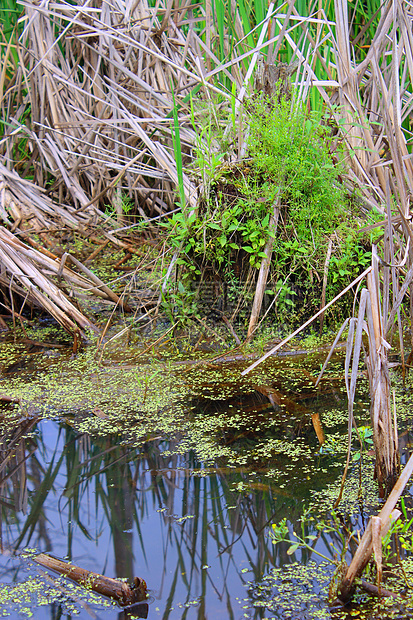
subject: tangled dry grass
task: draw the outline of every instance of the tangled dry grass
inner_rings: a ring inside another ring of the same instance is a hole
[[[26,0],[16,32],[2,46],[3,67],[0,82],[0,97],[2,118],[0,212],[4,224],[16,235],[24,231],[42,233],[64,225],[83,232],[104,228],[115,243],[117,228],[125,226],[124,200],[131,200],[134,215],[143,219],[162,216],[174,208],[178,191],[188,210],[196,209],[203,175],[187,175],[181,161],[188,162],[203,139],[197,127],[198,110],[190,107],[194,98],[225,110],[217,119],[228,138],[228,159],[237,160],[245,150],[243,101],[259,75],[278,65],[280,57],[296,68],[292,78],[295,97],[328,110],[338,138],[347,147],[348,171],[345,180],[350,192],[356,192],[365,207],[386,213],[386,195],[393,194],[398,215],[392,215],[393,263],[397,262],[412,234],[410,222],[410,203],[413,186],[410,122],[413,100],[412,6],[408,1],[382,3],[368,20],[351,11],[345,0],[335,0],[333,10],[326,14],[321,3],[308,4],[296,1],[256,5],[254,21],[243,1],[226,8],[221,2],[190,3],[133,1],[38,2]],[[12,286],[21,277],[3,262],[3,281]],[[105,205],[111,205],[116,216],[109,219],[103,215]],[[214,147],[214,142],[204,144],[205,152]],[[407,267],[413,257],[409,247]]]

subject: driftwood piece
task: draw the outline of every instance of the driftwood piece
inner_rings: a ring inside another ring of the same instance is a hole
[[[5,394],[0,394],[0,400],[1,402],[14,403],[19,403],[20,401],[20,399],[19,398],[11,397]]]
[[[117,579],[110,578],[76,566],[72,564],[53,557],[43,553],[36,555],[32,560],[44,567],[64,575],[73,581],[97,593],[115,599],[122,606],[127,606],[147,600],[147,590],[146,581],[136,576],[132,585]]]
[[[341,584],[340,583],[338,599],[343,605],[350,601],[354,593],[355,587],[355,580],[362,572],[370,559],[373,551],[372,528],[372,520],[371,518],[351,563]],[[396,519],[401,515],[400,511],[394,509],[398,500],[413,472],[413,453],[410,458],[378,516],[382,521],[381,533],[382,537],[388,530],[392,519]]]

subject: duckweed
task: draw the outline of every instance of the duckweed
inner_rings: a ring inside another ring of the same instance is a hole
[[[271,490],[272,498],[280,496],[282,505],[296,514],[306,505],[319,515],[328,512],[336,499],[347,448],[347,416],[341,363],[331,364],[323,389],[318,393],[314,387],[314,360],[273,360],[241,380],[240,372],[248,363],[220,364],[200,358],[196,364],[181,364],[167,351],[141,353],[146,348],[115,341],[103,356],[97,346],[89,346],[72,359],[70,351],[62,350],[52,357],[43,350],[30,355],[23,344],[6,343],[0,350],[0,361],[5,372],[0,382],[0,391],[18,400],[18,404],[8,407],[8,416],[0,421],[3,430],[24,416],[38,416],[43,419],[63,419],[78,432],[97,437],[115,436],[118,443],[138,447],[151,439],[172,440],[162,453],[165,457],[193,452],[202,466],[190,472],[194,476],[205,477],[220,468],[234,471],[229,489],[241,497],[248,496],[258,490]],[[305,565],[296,563],[273,569],[268,575],[246,582],[246,598],[239,602],[244,617],[253,618],[259,608],[277,618],[323,619],[331,617],[326,601],[333,568],[328,565],[311,563]],[[76,613],[76,604],[63,595],[59,579],[46,587],[42,578],[32,576],[22,584],[5,585],[0,588],[0,598],[10,611],[30,616],[30,608],[49,604],[53,600],[63,601],[65,613]],[[357,514],[361,500],[371,507],[377,506],[377,488],[373,478],[373,459],[364,456],[360,487],[358,464],[354,465],[349,475],[340,509],[343,513]],[[320,412],[331,450],[321,455],[311,422],[311,413]],[[399,389],[396,398],[399,421],[408,418],[409,395]],[[64,590],[92,603],[102,605],[102,599],[93,593],[77,592],[75,585],[64,583]],[[365,424],[369,418],[368,408],[362,397],[355,409],[356,418]],[[390,618],[394,610],[388,602],[381,602],[375,613],[387,609]],[[194,518],[191,513],[173,519],[182,526]],[[35,364],[14,368],[24,357]],[[43,333],[48,339],[61,337],[48,331]],[[39,337],[33,330],[30,335],[34,340]],[[400,389],[401,381],[397,376],[395,383]],[[301,498],[302,506],[297,506],[297,497]]]

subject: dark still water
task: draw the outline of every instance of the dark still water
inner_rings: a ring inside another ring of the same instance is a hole
[[[111,437],[94,439],[77,433],[68,425],[45,421],[32,428],[22,427],[22,437],[15,436],[3,444],[3,466],[9,473],[2,482],[1,495],[2,507],[0,572],[3,616],[43,618],[97,618],[114,619],[130,617],[169,618],[245,618],[278,617],[269,609],[254,606],[253,601],[262,586],[268,594],[271,589],[263,577],[282,562],[291,563],[295,558],[287,555],[285,545],[273,545],[269,533],[271,524],[287,515],[292,522],[300,515],[302,500],[286,489],[275,490],[263,482],[268,471],[256,477],[255,492],[250,490],[254,485],[241,468],[230,467],[214,470],[203,467],[190,452],[184,455],[170,454],[173,444],[156,439],[134,449],[117,445]],[[66,559],[83,568],[112,577],[125,577],[132,580],[135,575],[145,579],[150,593],[148,608],[141,606],[128,616],[117,606],[103,607],[101,597],[82,595],[81,588],[72,596],[69,581],[59,579],[57,594],[52,592],[57,576],[39,569],[22,551],[28,548]]]
[[[326,599],[335,566],[327,561],[338,557],[350,531],[364,530],[370,513],[379,507],[371,457],[365,449],[360,479],[359,460],[353,458],[343,500],[332,522],[331,513],[347,452],[346,402],[339,359],[320,389],[313,387],[321,359],[272,362],[240,384],[238,366],[175,366],[168,361],[144,366],[141,362],[98,365],[87,351],[74,362],[68,357],[38,355],[30,367],[31,358],[24,357],[25,366],[9,365],[3,374],[0,414],[0,507],[1,523],[0,586],[0,617],[47,620],[72,619],[130,620],[137,618],[172,620],[345,619],[362,610],[363,618],[409,618],[404,609],[384,603],[370,612],[364,593],[359,595],[350,611],[330,610]],[[127,609],[36,564],[35,555],[43,552],[109,578],[145,579],[149,592],[148,601]],[[369,423],[368,407],[361,397],[354,410],[360,427]],[[290,547],[296,540],[294,532],[307,542],[307,547]],[[407,430],[400,439],[407,447],[412,441]],[[274,543],[274,535],[284,530],[284,542]],[[355,551],[351,541],[347,558]],[[325,435],[323,449],[318,441]]]

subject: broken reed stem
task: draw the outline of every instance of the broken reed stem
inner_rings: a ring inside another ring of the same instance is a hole
[[[370,266],[359,276],[354,280],[331,301],[302,325],[286,338],[274,347],[250,366],[240,373],[243,376],[247,374],[256,367],[281,348],[288,342],[312,323],[318,317],[335,303],[339,299],[350,290],[353,286],[359,282],[371,271],[372,267]]]
[[[246,340],[247,344],[251,340],[257,325],[261,309],[271,263],[273,244],[278,224],[279,214],[279,196],[274,204],[274,208],[269,223],[269,237],[264,249],[264,254],[266,254],[266,258],[263,258],[259,271],[254,299]],[[280,194],[280,189],[278,193]]]
[[[390,378],[389,374],[387,350],[390,346],[385,339],[385,327],[381,312],[379,288],[378,260],[376,250],[373,245],[372,260],[372,270],[367,277],[367,285],[370,296],[373,327],[373,334],[369,324],[369,353],[366,366],[369,377],[371,408],[370,414],[373,430],[374,445],[376,454],[375,470],[379,485],[380,493],[382,497],[389,494],[396,481],[398,473],[398,461],[396,451],[396,432],[393,426],[393,415],[391,410],[390,389]]]
[[[344,604],[348,602],[354,594],[356,577],[360,576],[371,556],[373,548],[372,535],[372,521],[370,520],[368,525],[346,574],[339,588],[339,600]],[[381,535],[384,535],[390,525],[390,516],[395,507],[398,500],[410,478],[413,472],[413,455],[412,453],[403,471],[393,488],[378,516],[382,521]]]

